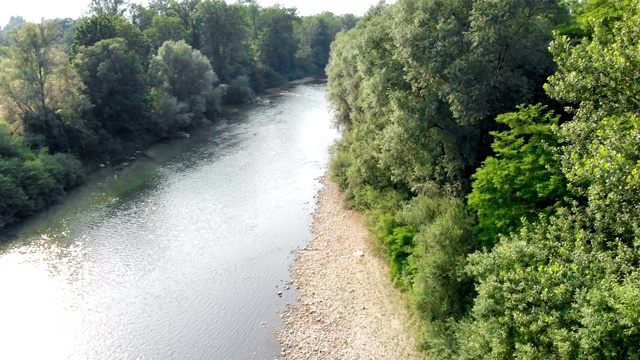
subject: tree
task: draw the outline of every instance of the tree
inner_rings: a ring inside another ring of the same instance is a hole
[[[159,15],[157,10],[151,8],[147,8],[140,4],[134,3],[129,4],[128,14],[128,18],[135,27],[142,32],[152,27],[152,23],[154,18]]]
[[[18,28],[26,22],[24,18],[20,16],[11,16],[9,21],[0,31],[0,46],[8,46],[10,45],[8,36],[11,31]],[[0,58],[3,56],[0,52]]]
[[[76,20],[69,18],[62,19],[58,19],[52,20],[57,23],[58,28],[61,34],[57,46],[60,47],[67,55],[71,50],[71,46],[73,45],[75,30],[76,32]]]
[[[478,248],[471,229],[473,222],[473,215],[466,210],[462,199],[442,198],[432,198],[425,196],[418,196],[411,201],[401,213],[401,220],[420,226],[419,231],[413,239],[415,245],[409,258],[410,266],[415,273],[411,283],[409,299],[418,315],[424,322],[423,336],[424,346],[434,358],[453,358],[456,351],[456,323],[466,317],[476,294],[474,285],[475,279],[466,272],[467,256]]]
[[[480,240],[489,248],[499,241],[499,235],[506,235],[521,228],[522,221],[535,222],[540,214],[551,215],[553,211],[563,203],[563,198],[568,195],[566,181],[560,162],[556,156],[560,149],[557,137],[554,129],[559,119],[541,105],[520,106],[518,112],[499,115],[497,121],[508,126],[510,130],[491,132],[495,139],[492,145],[495,155],[488,158],[473,176],[473,190],[468,197],[468,206],[477,212],[478,222],[476,229]]]
[[[262,8],[260,6],[255,0],[238,0],[238,4],[243,6],[247,15],[249,21],[251,32],[251,39],[253,40],[257,39],[259,35],[260,13]]]
[[[260,14],[260,29],[258,41],[259,56],[262,62],[270,67],[274,70],[283,75],[289,75],[295,68],[295,55],[298,45],[294,35],[294,28],[293,23],[296,19],[296,8],[286,8],[276,5],[262,10]]]
[[[408,270],[412,305],[426,322],[424,345],[434,357],[455,358],[460,347],[458,342],[460,322],[466,321],[475,295],[473,274],[465,272],[466,256],[479,246],[472,230],[473,216],[466,209],[464,198],[471,189],[471,176],[487,157],[492,154],[490,132],[506,128],[495,120],[501,114],[515,111],[520,103],[556,104],[544,93],[543,84],[556,68],[547,48],[559,17],[564,11],[558,1],[401,0],[391,7],[381,4],[371,9],[352,30],[338,35],[333,45],[327,70],[329,96],[335,106],[336,121],[345,127],[345,135],[338,146],[331,170],[352,206],[365,212],[373,229],[383,227],[387,218],[397,221],[387,233],[392,243],[386,254],[391,259],[399,259],[399,267]],[[553,164],[551,155],[543,152],[542,141],[553,141],[552,126],[522,125],[531,115],[504,116],[504,121],[513,122],[515,132],[505,132],[505,142],[513,141],[513,147],[526,144],[531,145],[513,156],[514,164],[536,166],[532,174],[516,173],[516,180],[524,180],[529,174],[544,181],[537,194],[527,194],[522,212],[544,210],[556,195],[554,173],[547,179],[545,164]],[[408,219],[407,211],[414,207],[428,214]],[[403,229],[408,224],[418,229],[410,242]],[[527,157],[527,152],[543,155],[542,165]],[[490,189],[491,194],[500,199],[508,198],[508,194],[496,194]],[[528,190],[515,184],[509,190]],[[511,215],[520,221],[515,210]],[[402,262],[408,254],[408,264]]]
[[[638,242],[640,212],[635,205],[640,199],[638,172],[640,121],[636,79],[640,64],[637,39],[640,35],[640,16],[631,11],[611,27],[595,26],[592,38],[574,44],[566,37],[557,37],[550,47],[558,64],[558,70],[549,80],[547,90],[551,96],[569,104],[573,119],[562,124],[557,134],[563,146],[561,156],[562,170],[573,193],[579,195],[579,199],[535,223],[528,223],[518,232],[501,241],[491,252],[477,253],[471,257],[468,270],[477,280],[478,294],[470,318],[460,326],[461,358],[488,358],[637,359],[640,355],[640,320],[638,293],[640,282]]]
[[[128,5],[128,0],[91,0],[91,4],[89,6],[90,10],[93,15],[102,16],[123,16],[125,13]]]
[[[247,76],[240,76],[235,79],[231,81],[224,95],[223,99],[225,103],[232,104],[247,103],[254,98],[254,93],[251,88],[249,80]]]
[[[242,6],[238,5],[228,5],[224,2],[216,1],[204,1],[198,5],[197,16],[200,24],[201,44],[200,51],[210,59],[215,72],[222,83],[229,83],[239,76],[248,75],[253,65],[248,41],[249,37],[249,24]]]
[[[219,110],[220,102],[220,95],[214,87],[218,80],[208,59],[183,41],[176,42],[166,41],[153,59],[150,68],[150,75],[155,86],[159,92],[156,96],[163,105],[160,109],[165,109],[165,114],[168,109],[173,108],[172,113],[178,114],[185,113],[181,118],[185,120],[178,126],[167,124],[162,125],[167,129],[185,128],[191,126],[204,118],[206,113],[214,113]],[[162,115],[166,119],[170,117]]]
[[[153,50],[158,49],[164,42],[169,40],[176,41],[184,40],[188,38],[188,33],[179,17],[171,17],[164,15],[158,15],[153,18],[151,27],[144,31],[144,33],[149,41]]]
[[[563,157],[563,169],[569,179],[571,188],[578,194],[587,198],[589,211],[597,216],[598,224],[630,244],[637,242],[637,236],[640,232],[640,213],[636,207],[627,205],[640,201],[640,185],[635,176],[640,169],[637,160],[640,155],[637,149],[640,104],[636,94],[640,93],[640,85],[637,80],[640,69],[637,40],[640,35],[640,16],[632,12],[614,26],[613,32],[601,27],[596,29],[592,40],[571,46],[568,38],[562,37],[555,40],[551,47],[559,67],[557,73],[549,79],[547,89],[551,95],[572,105],[573,120],[564,124],[560,131],[561,139],[567,143]]]
[[[580,209],[561,210],[558,215],[533,225],[528,223],[520,233],[500,243],[489,253],[479,253],[471,256],[468,270],[476,277],[478,294],[469,321],[463,322],[459,334],[461,359],[525,358],[530,359],[552,358],[561,359],[636,359],[640,353],[638,338],[640,329],[637,292],[640,274],[634,265],[639,260],[637,251],[592,230],[594,218]]]
[[[32,136],[41,136],[42,146],[48,146],[53,152],[68,149],[65,128],[81,126],[81,114],[89,107],[88,101],[82,94],[83,87],[77,74],[70,65],[65,54],[55,46],[60,34],[54,21],[37,24],[29,23],[24,24],[17,30],[12,31],[10,35],[11,46],[8,50],[8,57],[1,65],[0,95],[6,108],[6,119],[13,124],[14,129]]]
[[[64,195],[65,191],[83,181],[84,177],[82,166],[79,161],[72,156],[67,154],[48,155],[43,149],[35,153],[27,147],[23,137],[11,134],[7,124],[0,122],[0,228],[21,218],[29,215],[57,201]]]
[[[148,41],[142,32],[135,27],[123,17],[118,15],[96,15],[83,21],[78,25],[74,38],[74,42],[71,49],[72,59],[81,47],[90,47],[100,41],[110,39],[121,38],[126,41],[128,49],[135,52],[145,67],[148,63],[150,49]]]
[[[609,30],[613,29],[614,24],[623,19],[626,13],[635,11],[636,4],[634,0],[568,0],[564,2],[569,11],[572,15],[569,20],[559,26],[558,30],[561,35],[565,35],[573,39],[590,38],[595,30],[597,26],[603,26]]]
[[[152,7],[153,8],[157,8],[160,12],[162,14],[174,17],[178,17],[182,20],[184,28],[189,32],[189,39],[187,43],[197,50],[201,48],[199,26],[197,15],[197,9],[201,1],[202,0],[185,0],[178,2],[174,0],[167,1],[156,1]]]
[[[328,63],[330,52],[330,46],[336,35],[341,29],[341,18],[329,12],[325,12],[315,16],[303,17],[298,27],[298,31],[300,40],[299,50],[297,56],[299,61],[305,61],[313,65],[313,72],[320,74],[324,74],[324,70]]]
[[[489,153],[490,141],[489,132],[496,129],[495,116],[508,111],[513,111],[518,104],[547,101],[541,86],[554,69],[552,59],[546,50],[551,39],[551,32],[556,14],[562,10],[557,1],[532,2],[527,0],[515,1],[430,1],[408,0],[398,3],[397,12],[398,21],[393,33],[398,48],[396,54],[406,70],[405,76],[417,98],[431,102],[430,111],[423,116],[433,129],[441,128],[440,135],[456,138],[455,142],[464,146],[445,147],[445,163],[455,171],[454,176],[461,177],[464,191],[469,189],[467,179]]]
[[[117,139],[125,139],[132,142],[141,141],[141,137],[144,133],[143,129],[148,126],[150,98],[141,61],[137,53],[129,49],[127,41],[119,38],[98,41],[94,45],[78,48],[74,64],[86,86],[86,94],[94,105],[93,116],[110,135]]]

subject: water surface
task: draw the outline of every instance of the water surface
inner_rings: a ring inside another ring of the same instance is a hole
[[[289,291],[281,298],[276,294],[284,287],[295,249],[309,241],[314,198],[328,161],[328,148],[338,135],[332,127],[324,85],[303,84],[269,97],[270,103],[237,111],[210,128],[201,129],[190,138],[152,147],[124,171],[102,170],[85,186],[73,192],[63,204],[0,233],[0,359],[273,359],[280,351],[273,334],[280,325],[279,312],[296,296]]]

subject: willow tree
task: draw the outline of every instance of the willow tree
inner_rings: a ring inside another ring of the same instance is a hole
[[[165,136],[178,130],[187,128],[196,124],[208,115],[216,114],[220,109],[221,93],[214,87],[218,80],[209,60],[197,50],[195,50],[184,41],[175,42],[166,41],[151,62],[150,71],[151,80],[155,86],[154,95],[156,105],[157,119]]]
[[[84,88],[77,74],[69,63],[66,54],[56,46],[60,33],[55,22],[51,21],[38,24],[26,23],[9,34],[10,45],[6,52],[7,58],[1,63],[0,80],[0,96],[5,107],[7,120],[11,123],[14,130],[30,135],[44,137],[42,145],[48,146],[53,151],[67,150],[68,144],[65,132],[65,127],[77,127],[82,125],[82,114],[90,105],[82,93]]]

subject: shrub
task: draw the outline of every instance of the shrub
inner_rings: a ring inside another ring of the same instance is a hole
[[[230,104],[237,104],[250,102],[253,99],[254,95],[253,91],[250,86],[248,77],[243,75],[235,78],[228,86],[225,94],[223,98],[224,102]]]

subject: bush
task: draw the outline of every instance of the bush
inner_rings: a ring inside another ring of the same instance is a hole
[[[235,78],[228,86],[225,94],[223,98],[224,102],[228,104],[233,104],[248,103],[253,99],[254,95],[253,91],[250,86],[248,77],[243,75]]]
[[[399,224],[393,215],[387,213],[378,217],[376,227],[378,231],[377,236],[381,241],[384,249],[385,255],[388,259],[393,280],[395,286],[402,289],[406,289],[406,286],[411,284],[412,279],[415,274],[415,269],[410,264],[408,259],[413,251],[414,244],[413,239],[417,231],[417,227]]]
[[[475,295],[473,279],[465,273],[466,256],[477,249],[477,242],[471,230],[475,219],[466,211],[462,201],[458,199],[432,199],[425,197],[417,197],[406,211],[403,218],[423,222],[413,240],[415,247],[409,259],[410,266],[415,269],[416,274],[413,280],[410,299],[418,314],[426,323],[423,336],[424,346],[436,358],[449,358],[453,351],[455,323],[466,315]]]
[[[25,146],[23,138],[9,135],[5,127],[0,126],[0,228],[21,218],[32,214],[44,208],[57,202],[66,194],[66,190],[84,181],[84,171],[80,161],[70,154],[59,154],[51,155],[47,153],[47,148],[43,149],[37,154]]]
[[[524,219],[534,223],[540,214],[550,215],[563,202],[563,198],[569,195],[566,178],[562,171],[560,161],[555,155],[560,148],[554,129],[560,118],[541,105],[518,106],[518,112],[502,114],[497,117],[496,122],[509,126],[509,130],[492,132],[494,139],[492,146],[495,155],[486,159],[483,164],[472,177],[473,181],[473,190],[468,197],[469,208],[475,211],[478,217],[478,224],[475,229],[478,236],[485,246],[492,247],[498,240],[499,235],[506,235],[520,228]]]
[[[6,166],[1,159],[0,162],[0,183],[0,228],[17,220],[18,214],[25,209],[30,208],[29,198],[14,178],[5,175]]]
[[[283,85],[288,81],[285,77],[269,67],[263,67],[260,75],[261,75],[264,80],[265,88],[273,88],[278,87]]]
[[[608,235],[593,230],[591,215],[578,209],[561,209],[557,215],[549,219],[544,218],[535,224],[527,224],[522,231],[501,242],[490,252],[474,254],[470,257],[468,270],[478,281],[478,294],[469,320],[462,325],[460,334],[462,359],[516,358],[527,359],[638,359],[640,352],[640,316],[638,296],[639,274],[637,264],[640,259],[637,250],[618,241],[608,239]]]
[[[170,137],[176,133],[190,126],[192,123],[193,114],[189,110],[188,104],[179,101],[174,97],[166,93],[155,91],[153,93],[155,98],[154,105],[154,120],[156,124],[154,131],[155,135],[161,138],[165,138]]]

